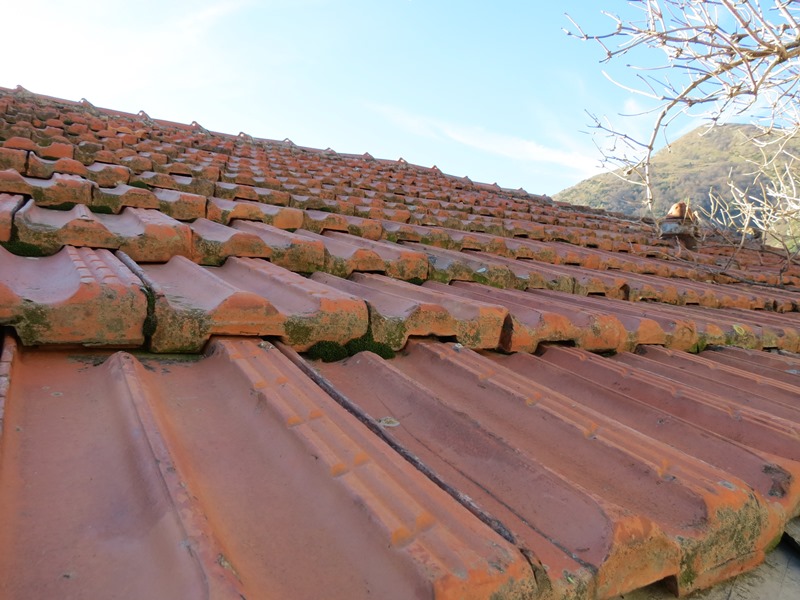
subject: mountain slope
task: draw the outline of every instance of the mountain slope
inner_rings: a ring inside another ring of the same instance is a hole
[[[654,213],[662,216],[674,202],[687,201],[694,207],[709,208],[709,191],[725,195],[728,191],[729,175],[743,189],[752,184],[754,165],[747,160],[758,160],[761,156],[748,139],[758,131],[751,125],[730,125],[718,126],[710,130],[705,127],[698,128],[680,138],[654,155],[652,169],[654,181]],[[642,187],[626,181],[619,176],[622,170],[594,176],[556,194],[554,199],[575,204],[581,204],[634,215],[644,215],[643,203],[645,195]],[[800,140],[792,140],[789,149],[795,153],[800,152]]]

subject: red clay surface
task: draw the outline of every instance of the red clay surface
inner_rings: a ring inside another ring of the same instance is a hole
[[[117,597],[266,598],[376,597],[385,598],[482,598],[513,578],[528,586],[529,566],[520,553],[401,458],[310,381],[275,348],[252,341],[221,341],[213,343],[209,357],[197,360],[138,359],[127,353],[18,352],[8,397],[0,463],[0,522],[0,591],[4,598],[66,598]]]
[[[800,265],[782,265],[771,252],[703,245],[693,253],[658,238],[653,224],[453,176],[434,168],[207,130],[203,128],[0,88],[0,568],[1,598],[471,598],[557,600],[607,600],[659,581],[681,594],[712,585],[758,565],[786,528],[795,532],[800,505],[800,357]],[[308,362],[313,355],[339,362]]]

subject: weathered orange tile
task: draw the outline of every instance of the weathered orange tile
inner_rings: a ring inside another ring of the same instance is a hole
[[[156,188],[167,190],[172,190],[194,195],[207,196],[213,196],[215,192],[215,183],[204,179],[190,177],[179,175],[168,175],[164,173],[158,173],[150,171],[146,171],[135,175],[131,177],[131,183],[141,183]]]
[[[32,193],[33,186],[19,173],[13,169],[7,169],[0,172],[0,192],[11,194],[22,194],[30,196]]]
[[[303,227],[303,211],[294,208],[241,200],[234,201],[217,198],[209,198],[207,206],[207,219],[227,225],[234,219],[258,221],[266,223],[280,229],[294,230]]]
[[[68,210],[53,210],[37,206],[33,200],[29,200],[15,215],[14,221],[19,241],[37,248],[44,254],[53,254],[66,245],[87,246],[98,248],[118,248],[119,240],[85,205],[79,204]]]
[[[370,310],[370,330],[375,340],[388,345],[395,350],[403,348],[410,336],[429,336],[456,337],[464,346],[476,348],[497,348],[500,344],[501,334],[508,311],[501,305],[461,298],[446,291],[417,286],[378,275],[364,274],[355,274],[348,280],[322,273],[314,273],[311,278],[327,285],[364,299]]]
[[[0,533],[0,592],[7,598],[40,597],[100,597],[123,590],[125,596],[157,598],[177,597],[241,599],[242,585],[224,566],[222,549],[211,536],[204,516],[193,504],[191,492],[178,476],[147,402],[151,394],[135,373],[130,355],[119,353],[105,361],[109,354],[72,352],[19,352],[6,400],[7,417],[15,423],[17,434],[3,439],[4,451],[0,457],[0,518],[5,525]],[[44,554],[58,559],[38,560]]]
[[[222,267],[201,267],[182,257],[175,257],[163,265],[142,265],[142,271],[155,295],[155,331],[152,336],[151,347],[155,352],[198,352],[212,334],[278,336],[297,349],[306,349],[320,341],[343,343],[362,336],[367,331],[367,308],[363,301],[259,259],[230,257]]]
[[[408,210],[382,207],[364,206],[356,206],[354,212],[356,216],[378,220],[385,220],[406,223],[410,221],[412,213]]]
[[[694,402],[703,404],[705,412],[702,416],[705,427],[754,447],[798,461],[798,443],[794,423],[800,422],[800,409],[795,402],[798,392],[798,386],[778,380],[774,380],[749,372],[747,361],[740,362],[735,366],[726,365],[707,357],[709,352],[696,355],[655,347],[648,347],[638,354],[621,354],[614,360],[644,371],[674,396],[675,389],[690,395]],[[710,420],[715,413],[720,422],[706,422],[706,413]],[[700,420],[701,414],[693,417]]]
[[[707,329],[714,327],[722,332],[724,337],[722,341],[716,340],[708,342],[746,348],[777,348],[797,353],[800,349],[800,321],[788,315],[760,310],[724,309],[709,309],[698,307],[685,307],[687,316],[694,319],[701,326]]]
[[[103,210],[117,214],[125,207],[131,207],[149,209],[156,209],[160,208],[161,204],[159,200],[152,191],[148,189],[124,184],[120,184],[113,188],[96,188],[93,192],[90,206],[99,210]]]
[[[192,164],[176,157],[172,157],[173,162],[155,163],[153,170],[160,173],[165,173],[171,175],[179,175],[198,178],[216,182],[219,178],[220,174],[218,167]]]
[[[706,462],[731,473],[749,484],[764,498],[785,506],[787,510],[794,511],[798,483],[793,481],[800,465],[784,460],[779,461],[780,465],[774,465],[775,455],[755,450],[742,440],[711,434],[703,425],[703,418],[696,419],[692,411],[702,412],[703,408],[691,406],[691,398],[679,417],[673,408],[680,405],[674,400],[663,403],[658,399],[648,400],[640,397],[651,393],[646,379],[637,379],[628,371],[623,372],[624,379],[630,382],[623,390],[620,384],[619,371],[606,359],[600,359],[579,350],[560,348],[549,348],[538,357],[520,355],[505,357],[498,355],[490,357],[500,364],[521,373],[552,389],[560,389],[571,398],[655,439],[662,441]],[[718,353],[705,352],[701,355],[705,357]]]
[[[446,230],[455,245],[453,249],[482,251],[508,258],[536,258],[548,262],[556,262],[556,256],[552,249],[545,243],[534,242],[517,238],[510,238],[475,232],[461,232],[454,230]]]
[[[398,279],[409,280],[423,280],[428,278],[428,258],[424,253],[411,249],[406,246],[386,241],[373,240],[352,235],[347,235],[332,231],[325,233],[326,237],[343,241],[372,251],[382,258],[385,264],[385,271],[388,276]]]
[[[602,313],[611,314],[619,320],[624,326],[635,345],[663,345],[671,348],[688,351],[697,351],[706,344],[706,329],[688,314],[684,307],[678,307],[652,302],[632,302],[602,297],[572,295],[566,296],[562,293],[543,290],[528,290],[532,294],[551,298],[565,307],[586,308]],[[635,349],[629,346],[628,350]]]
[[[380,272],[394,278],[406,280],[427,278],[428,264],[427,257],[423,254],[398,245],[359,238],[348,234],[331,231],[321,235],[298,229],[297,234],[324,243],[326,251],[325,271],[340,277],[348,277],[353,271],[370,272]]]
[[[312,239],[273,227],[265,223],[242,220],[233,220],[230,225],[233,229],[247,234],[257,236],[270,251],[269,258],[272,263],[296,272],[309,273],[324,269],[325,261],[325,247],[321,241]]]
[[[289,205],[304,210],[318,210],[336,213],[347,213],[352,214],[352,206],[349,204],[326,198],[314,195],[303,195],[296,193],[291,193]],[[291,186],[284,185],[283,188],[286,189]]]
[[[30,139],[22,137],[12,137],[3,142],[3,147],[6,148],[30,151],[44,158],[58,159],[59,158],[73,158],[73,145],[65,143],[54,143],[44,146],[36,143]]]
[[[348,222],[344,215],[317,210],[307,209],[303,211],[304,216],[303,229],[317,233],[323,233],[324,231],[331,230],[344,232],[348,232]]]
[[[335,238],[320,235],[300,229],[296,234],[321,243],[325,246],[325,265],[324,270],[339,277],[347,277],[354,271],[385,272],[385,261],[375,252]]]
[[[439,228],[425,227],[417,225],[393,222],[385,220],[380,221],[383,231],[383,238],[393,242],[404,241],[412,241],[417,242],[421,241],[430,230],[432,235],[441,230]]]
[[[470,497],[504,522],[546,569],[550,579],[560,586],[579,578],[600,597],[610,597],[672,575],[683,593],[690,590],[711,570],[719,577],[720,563],[731,572],[758,559],[740,556],[735,544],[716,544],[719,555],[709,556],[702,550],[717,536],[747,531],[746,542],[755,554],[761,554],[780,522],[766,515],[766,502],[752,497],[750,488],[737,478],[616,423],[599,412],[538,383],[533,373],[530,379],[449,344],[415,344],[390,365],[364,353],[341,365],[318,366],[334,386],[374,418],[393,417],[401,426],[388,431],[443,476],[445,482]],[[569,552],[593,571],[595,576],[548,568],[553,552],[539,536]],[[379,401],[368,394],[362,378],[366,374],[383,382]],[[528,477],[554,493],[541,496],[538,502],[530,503]],[[559,449],[569,443],[569,454]]]
[[[520,278],[512,267],[518,266],[512,261],[508,263],[501,263],[498,258],[490,255],[475,253],[461,252],[414,243],[404,243],[408,247],[427,254],[429,263],[429,278],[446,283],[455,280],[484,283],[500,287],[525,287],[527,283],[524,278]]]
[[[206,205],[207,201],[205,196],[183,191],[155,188],[153,192],[158,202],[158,206],[159,210],[175,219],[180,220],[191,221],[198,218],[204,217],[206,213]]]
[[[733,347],[712,347],[702,354],[703,359],[723,364],[738,369],[746,368],[749,374],[783,382],[793,386],[800,386],[800,357],[795,352],[791,354],[742,349]]]
[[[28,154],[26,151],[22,150],[8,148],[0,148],[0,171],[11,169],[20,173],[25,172]]]
[[[213,195],[220,198],[230,200],[247,200],[259,202],[272,205],[284,206],[288,206],[290,199],[290,195],[286,192],[263,187],[222,182],[216,182]]]
[[[26,176],[41,179],[49,179],[55,172],[76,175],[84,177],[88,176],[88,171],[85,165],[79,161],[73,159],[63,158],[56,161],[38,158],[35,154],[31,154],[28,159],[24,172]]]
[[[348,215],[343,215],[347,224],[349,233],[367,240],[380,240],[383,235],[383,227],[380,220]]]
[[[204,218],[200,218],[190,224],[193,242],[193,261],[203,265],[220,265],[230,256],[269,258],[272,253],[271,249],[258,235],[230,227]]]
[[[1,459],[0,516],[11,525],[0,532],[0,569],[4,586],[41,595],[42,583],[57,596],[75,592],[93,598],[119,586],[140,597],[255,598],[266,596],[306,598],[349,597],[476,599],[496,594],[536,594],[537,586],[527,562],[520,552],[387,446],[318,387],[274,347],[254,341],[221,340],[213,342],[208,357],[198,361],[170,362],[118,353],[114,355],[41,353],[25,356],[9,395],[9,413],[26,433],[9,441]],[[62,562],[39,561],[25,569],[23,565],[41,552],[57,552]],[[315,577],[306,577],[309,559],[314,563]],[[96,461],[85,459],[103,449]],[[131,494],[130,481],[140,483]]]
[[[122,165],[111,165],[98,162],[87,165],[88,178],[102,188],[113,188],[121,184],[126,184],[129,182],[131,175],[130,169]]]
[[[58,206],[76,204],[90,204],[92,196],[93,183],[79,176],[56,173],[49,179],[26,178],[17,174],[16,178],[12,175],[7,177],[8,186],[4,185],[3,177],[0,177],[0,188],[4,191],[16,191],[33,197],[40,206]],[[14,171],[5,171],[4,174],[14,174]],[[7,187],[14,188],[16,190],[3,189]]]
[[[154,165],[153,161],[150,157],[143,154],[134,154],[136,153],[121,157],[118,160],[120,164],[130,169],[132,173],[139,175],[153,170]]]
[[[154,262],[165,262],[178,253],[185,256],[191,255],[191,234],[188,226],[173,219],[158,211],[128,208],[118,215],[111,215],[91,212],[85,205],[78,205],[67,211],[52,210],[36,206],[33,201],[29,201],[14,217],[18,241],[37,248],[44,254],[51,254],[59,250],[65,245],[120,249],[137,261]]]
[[[0,247],[0,323],[13,326],[24,345],[42,344],[125,345],[137,346],[143,343],[144,337],[142,329],[147,312],[146,298],[138,279],[108,251],[66,247],[54,256],[39,258],[19,257]]]
[[[617,272],[608,272],[561,264],[553,265],[546,264],[536,260],[516,260],[517,268],[523,268],[529,271],[529,277],[532,282],[541,278],[545,283],[544,287],[561,291],[567,291],[581,295],[602,295],[610,298],[631,299],[631,288],[628,284],[627,274],[623,275]],[[658,290],[648,288],[636,289],[638,294],[636,299],[663,299],[663,294]],[[495,260],[500,263],[512,262],[499,257]],[[538,284],[530,287],[542,287]]]
[[[118,248],[137,262],[166,262],[174,255],[190,256],[192,251],[191,230],[186,224],[181,223],[158,211],[136,208],[125,208],[120,216],[108,215],[98,215],[100,220],[119,237],[120,241]]]
[[[579,347],[594,351],[633,350],[639,343],[639,327],[627,329],[613,311],[599,310],[570,304],[571,295],[556,292],[507,290],[502,290],[472,283],[454,282],[449,286],[436,282],[427,282],[425,286],[485,302],[492,302],[506,307],[509,311],[512,325],[504,329],[501,344],[503,350],[511,352],[535,352],[541,342],[573,342]],[[659,328],[661,336],[647,341],[651,343],[663,343],[665,337]]]
[[[601,386],[620,394],[630,396],[640,403],[670,415],[659,424],[672,426],[673,421],[689,423],[705,431],[705,437],[717,436],[758,455],[765,461],[778,463],[774,469],[763,469],[757,488],[772,502],[780,502],[791,515],[798,509],[797,485],[792,474],[797,472],[798,442],[791,432],[798,417],[797,409],[790,410],[764,395],[772,391],[734,390],[738,382],[722,383],[710,378],[704,380],[700,370],[690,365],[672,368],[661,359],[661,354],[671,352],[655,347],[646,347],[642,356],[626,353],[617,354],[612,361],[573,349],[557,348],[549,349],[541,356],[544,360],[573,373],[579,373],[596,387]],[[723,467],[729,471],[736,470],[736,465],[727,462]],[[719,454],[713,464],[726,459],[724,454]],[[755,473],[751,472],[747,479],[755,483]],[[703,444],[709,448],[714,440],[707,440]],[[680,356],[693,357],[686,353],[676,353]],[[625,388],[621,390],[620,383],[625,380]],[[565,384],[565,388],[581,384]],[[646,428],[644,422],[636,428]]]

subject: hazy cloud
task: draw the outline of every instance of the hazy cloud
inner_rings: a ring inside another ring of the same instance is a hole
[[[490,131],[478,126],[457,124],[433,118],[415,115],[397,107],[378,104],[368,104],[369,108],[408,132],[421,137],[452,141],[487,153],[525,162],[554,164],[573,171],[583,176],[589,176],[601,172],[596,155],[573,150],[547,146],[538,142],[515,136]]]

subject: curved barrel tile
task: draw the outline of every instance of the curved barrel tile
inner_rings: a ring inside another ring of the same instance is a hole
[[[323,270],[325,263],[325,247],[322,241],[310,239],[292,232],[285,231],[261,222],[241,220],[233,220],[230,225],[234,230],[258,237],[270,251],[269,258],[272,263],[296,272],[308,273]]]
[[[389,277],[402,280],[417,279],[427,279],[428,262],[425,254],[395,244],[364,239],[345,233],[329,231],[322,235],[299,229],[296,234],[310,239],[319,241],[325,245],[326,253],[326,271],[339,277],[348,277],[353,271],[385,273]]]
[[[228,200],[220,198],[209,198],[206,217],[210,220],[227,225],[234,219],[238,219],[263,222],[277,228],[294,230],[303,227],[303,214],[301,210],[284,206],[278,206],[244,200]]]
[[[196,219],[205,217],[206,213],[206,205],[207,201],[206,196],[181,190],[154,188],[153,193],[158,203],[158,209],[168,216],[178,220],[192,221]]]
[[[570,341],[583,348],[595,351],[631,350],[641,343],[663,343],[663,332],[652,324],[642,321],[623,323],[615,313],[570,305],[570,300],[576,296],[538,290],[500,290],[477,284],[454,282],[448,287],[434,281],[424,285],[437,289],[449,289],[456,294],[488,302],[495,302],[509,308],[512,324],[504,330],[502,349],[511,352],[534,352],[541,342]]]
[[[201,559],[204,552],[187,532],[179,504],[187,498],[170,495],[163,476],[170,463],[157,464],[165,456],[153,447],[152,431],[141,418],[126,384],[119,355],[98,366],[107,356],[55,352],[24,352],[15,365],[6,400],[6,422],[14,425],[4,436],[0,464],[0,557],[0,595],[8,599],[85,597],[96,598],[122,593],[127,597],[158,598],[240,599],[236,582],[216,586],[214,562]],[[182,490],[177,480],[171,489]]]
[[[454,337],[465,346],[476,348],[499,348],[502,331],[508,312],[502,305],[462,298],[445,290],[441,291],[417,286],[378,275],[366,274],[355,274],[348,280],[323,273],[314,273],[312,279],[365,300],[369,309],[369,322],[370,330],[375,341],[389,345],[394,351],[403,348],[410,336],[430,336]]]
[[[678,413],[671,402],[659,402],[644,379],[634,382],[633,378],[628,376],[629,385],[620,386],[620,380],[603,376],[604,361],[588,359],[584,350],[549,348],[537,357],[519,354],[512,356],[491,356],[492,360],[552,389],[558,389],[567,396],[653,438],[668,444],[721,469],[748,483],[765,500],[781,507],[772,507],[776,512],[785,511],[785,515],[794,514],[797,496],[800,491],[800,462],[779,457],[768,450],[760,450],[748,445],[747,439],[739,436],[725,436],[710,429],[701,414],[702,408],[698,407],[695,414],[690,406]]]
[[[211,555],[234,579],[237,591],[247,598],[358,598],[372,595],[382,598],[488,598],[493,592],[536,596],[536,583],[523,555],[402,459],[327,395],[273,346],[250,340],[212,340],[206,359],[182,362],[124,358],[113,379],[131,392],[169,491],[177,499],[177,511],[205,570],[211,571],[202,556]]]
[[[147,313],[147,302],[139,280],[112,254],[106,250],[95,250],[67,246],[53,256],[40,258],[18,257],[0,247],[0,322],[14,327],[22,342],[27,345],[41,344],[124,345],[139,346],[144,342],[143,326]]]
[[[189,225],[192,231],[193,251],[192,257],[195,262],[204,265],[221,265],[229,256],[270,258],[273,250],[257,235],[236,229],[208,219],[201,218],[196,220]]]
[[[91,201],[89,205],[93,208],[106,211],[117,214],[125,207],[131,207],[147,209],[159,209],[163,206],[153,192],[148,189],[124,184],[120,184],[112,188],[98,188],[94,190]]]
[[[200,267],[184,257],[176,257],[163,265],[141,265],[143,276],[154,293],[154,309],[155,325],[150,347],[157,352],[198,352],[212,334],[264,336],[276,336],[302,351],[321,341],[346,342],[364,335],[367,329],[367,308],[363,301],[259,259],[243,258],[229,258],[222,267]]]
[[[286,207],[289,203],[291,195],[283,191],[241,183],[215,182],[215,187],[213,193],[214,196],[231,201],[236,200],[246,200],[272,205]]]
[[[383,269],[386,275],[395,279],[406,280],[426,280],[428,273],[428,260],[424,253],[410,249],[399,244],[362,238],[354,235],[340,233],[331,231],[324,234],[324,238],[336,240],[375,253],[384,264]]]
[[[655,347],[641,349],[642,355],[622,353],[609,360],[572,349],[563,348],[548,350],[541,358],[563,368],[573,368],[576,364],[599,385],[636,390],[637,398],[678,418],[689,420],[715,434],[730,439],[759,451],[793,461],[800,461],[800,440],[796,438],[795,423],[800,419],[797,407],[790,404],[786,398],[796,394],[796,389],[777,382],[763,382],[765,388],[758,392],[752,379],[748,390],[746,373],[739,371],[730,373],[733,383],[722,377],[710,377],[705,358],[695,357],[699,362],[694,365],[687,363],[678,368],[669,364],[673,351]],[[694,356],[687,353],[678,353],[681,358]]]
[[[353,271],[385,272],[385,264],[383,259],[374,251],[348,242],[343,240],[306,231],[301,229],[294,233],[299,236],[322,243],[325,247],[325,271],[339,277],[348,277]],[[349,234],[342,234],[347,238]]]
[[[527,281],[508,265],[499,261],[503,260],[488,254],[457,251],[414,243],[403,244],[412,249],[423,253],[428,256],[430,279],[446,283],[454,280],[465,281],[473,281],[504,288],[509,287],[525,288]]]
[[[32,200],[17,212],[14,220],[18,241],[38,248],[46,254],[54,253],[66,245],[100,248],[121,249],[134,260],[146,262],[165,262],[177,254],[188,256],[191,252],[191,235],[188,226],[169,217],[159,211],[131,208],[124,209],[119,215],[111,214],[93,213],[84,205],[75,205],[71,210],[61,211],[38,207]]]
[[[548,467],[591,493],[606,506],[618,506],[616,511],[606,508],[613,522],[615,551],[610,551],[605,562],[606,571],[598,573],[598,589],[620,593],[644,584],[646,578],[659,579],[669,575],[682,594],[757,564],[782,528],[781,515],[771,511],[765,499],[754,495],[749,485],[727,473],[638,432],[521,374],[498,366],[470,351],[442,344],[418,344],[397,365],[433,391],[457,411],[463,411],[531,459],[545,462]]]

